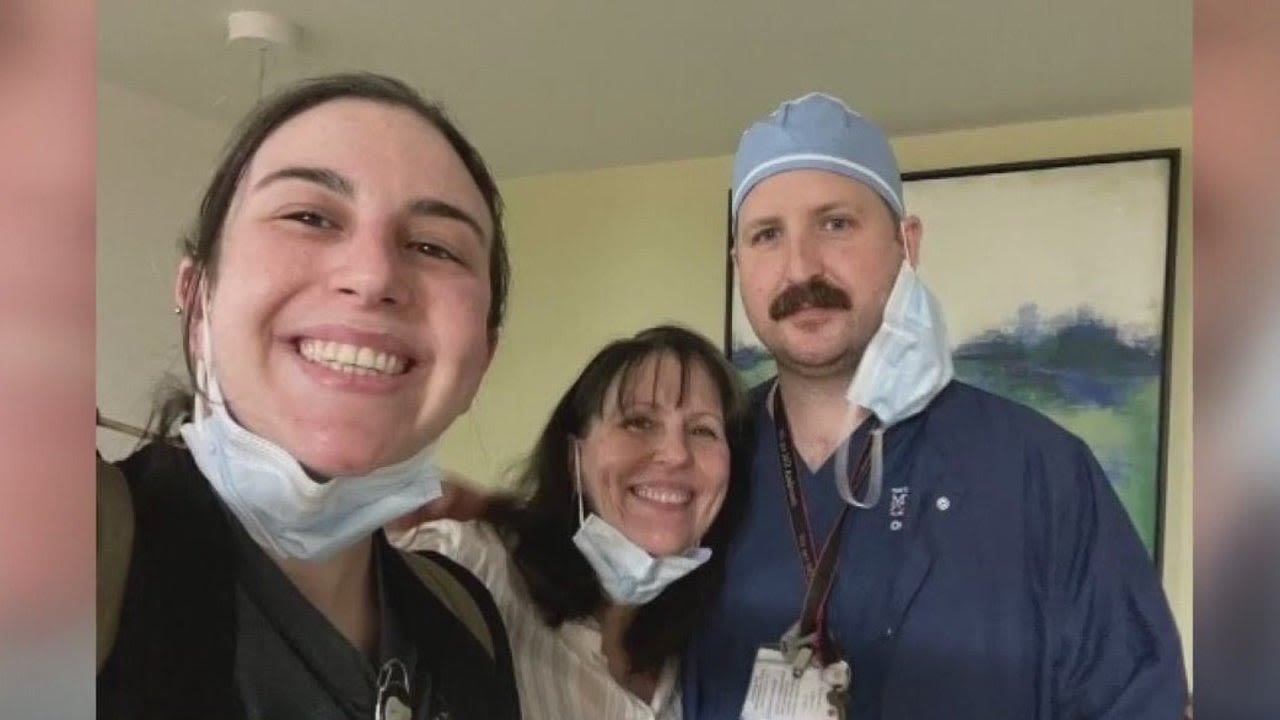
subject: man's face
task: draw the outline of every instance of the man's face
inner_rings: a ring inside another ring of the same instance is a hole
[[[807,376],[820,377],[852,373],[881,322],[884,308],[905,254],[895,218],[881,197],[865,185],[841,175],[819,170],[795,170],[772,176],[752,189],[740,207],[735,242],[735,257],[743,303],[752,328],[782,367]],[[919,239],[919,222],[911,217],[902,236],[914,247]]]

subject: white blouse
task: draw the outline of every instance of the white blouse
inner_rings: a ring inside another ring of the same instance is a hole
[[[669,661],[660,674],[652,702],[646,703],[617,682],[609,672],[598,625],[593,619],[566,622],[554,630],[543,621],[529,595],[506,546],[491,525],[478,521],[462,522],[443,520],[426,523],[396,539],[399,546],[414,550],[433,550],[451,558],[474,573],[489,590],[507,628],[523,717],[527,720],[681,720],[681,705],[677,679],[677,660]]]

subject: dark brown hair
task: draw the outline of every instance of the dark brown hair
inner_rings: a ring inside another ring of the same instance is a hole
[[[730,479],[722,507],[701,542],[713,552],[710,561],[665,589],[656,599],[640,608],[623,638],[632,673],[656,670],[667,659],[682,652],[722,584],[729,542],[740,521],[748,488],[750,451],[744,446],[750,441],[749,410],[741,384],[720,351],[703,336],[678,326],[664,325],[645,330],[631,338],[610,343],[593,358],[556,405],[518,479],[516,500],[491,503],[485,517],[510,543],[514,561],[543,619],[552,627],[591,615],[607,601],[596,575],[571,540],[579,525],[570,449],[572,438],[585,436],[591,422],[604,414],[607,392],[616,380],[619,390],[614,400],[621,404],[636,371],[649,357],[672,354],[681,365],[682,384],[678,401],[682,403],[693,367],[703,367],[714,381],[724,414],[726,436],[732,455]]]
[[[413,111],[442,134],[463,163],[486,202],[493,228],[489,267],[491,299],[486,325],[495,336],[503,320],[510,277],[510,270],[502,219],[503,203],[497,184],[479,153],[448,118],[442,107],[423,98],[418,92],[399,80],[370,73],[351,73],[319,77],[295,83],[260,102],[235,130],[204,194],[192,232],[182,239],[180,252],[194,263],[196,274],[183,289],[182,345],[190,386],[196,386],[190,342],[202,277],[211,282],[216,280],[222,229],[231,202],[250,162],[263,142],[284,123],[308,110],[334,100],[347,99],[368,100]],[[149,431],[156,437],[167,436],[192,409],[193,395],[184,388],[163,388],[149,424]]]

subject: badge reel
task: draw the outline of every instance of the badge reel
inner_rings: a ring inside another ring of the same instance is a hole
[[[399,660],[393,659],[386,662],[381,669],[377,681],[378,685],[375,710],[375,720],[411,720],[412,716],[408,673],[404,665]]]
[[[842,720],[845,716],[851,673],[849,665],[843,660],[821,667],[815,652],[816,632],[800,638],[798,622],[786,632],[777,646],[765,646],[758,650],[745,703],[740,720]]]

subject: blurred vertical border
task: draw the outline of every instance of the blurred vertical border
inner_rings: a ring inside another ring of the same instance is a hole
[[[94,391],[94,315],[96,92],[96,20],[94,3],[86,0],[0,0],[0,718],[90,718],[94,711],[94,596],[93,427],[89,421]]]
[[[1193,109],[1194,277],[1195,629],[1195,714],[1202,719],[1248,720],[1280,717],[1280,507],[1280,277],[1280,0],[1198,0],[1194,5],[1194,90]]]

